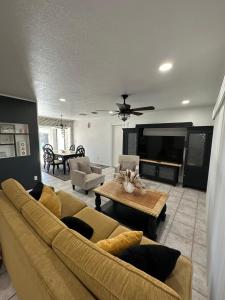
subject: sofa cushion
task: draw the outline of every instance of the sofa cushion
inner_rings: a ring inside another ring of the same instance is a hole
[[[82,220],[76,217],[67,216],[67,217],[62,218],[61,220],[67,227],[76,231],[80,233],[80,234],[88,239],[90,239],[93,234],[93,228],[85,222]]]
[[[43,205],[36,201],[32,200],[24,205],[22,208],[22,213],[24,217],[31,226],[48,245],[52,245],[51,244],[56,235],[62,230],[66,228],[66,225],[65,225],[54,215],[46,208]]]
[[[22,206],[31,200],[33,200],[33,197],[29,195],[29,194],[23,187],[19,182],[11,178],[6,180],[1,183],[2,188],[7,197],[19,211],[21,211]]]
[[[92,208],[86,207],[76,214],[73,216],[75,216],[84,221],[91,226],[94,230],[93,237],[92,235],[91,241],[96,242],[100,240],[106,239],[119,224],[117,221],[97,211]]]
[[[113,255],[118,255],[128,248],[132,246],[139,245],[141,241],[143,234],[143,232],[141,231],[130,231],[119,234],[118,236],[117,236],[113,238],[109,238],[104,240],[102,240],[96,243],[97,246],[104,250]]]
[[[49,187],[48,186],[44,186],[39,202],[52,212],[56,217],[60,218],[61,216],[61,203],[60,199],[56,193]]]
[[[171,300],[180,299],[177,293],[163,283],[141,271],[113,256],[99,248],[93,243],[83,237],[78,233],[69,229],[65,229],[58,234],[52,243],[52,247],[55,252],[63,261],[67,266],[94,295],[97,299],[104,300],[108,299],[115,300],[121,299],[126,300],[135,300],[164,299]]]
[[[176,264],[178,258],[181,254],[180,251],[165,246],[159,245],[137,245],[139,246],[134,246],[127,249],[121,254],[120,253],[119,258],[131,264],[139,269],[160,280],[164,282],[172,272]]]
[[[39,200],[41,196],[44,185],[40,180],[29,193],[35,200]]]
[[[87,206],[85,203],[73,195],[65,192],[61,190],[55,193],[59,196],[62,206],[61,213],[61,217],[72,216],[77,213],[82,209]]]

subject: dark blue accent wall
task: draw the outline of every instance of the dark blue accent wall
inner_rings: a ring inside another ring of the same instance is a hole
[[[0,122],[28,124],[29,128],[30,148],[31,154],[28,156],[20,157],[6,158],[0,159],[0,182],[1,182],[8,178],[13,178],[17,180],[27,189],[31,188],[35,185],[34,176],[38,176],[39,181],[41,178],[40,164],[39,145],[38,133],[37,114],[37,104],[33,102],[12,98],[4,96],[0,96]]]

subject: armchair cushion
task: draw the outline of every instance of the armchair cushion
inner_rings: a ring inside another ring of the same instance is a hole
[[[79,171],[81,171],[87,174],[91,174],[92,172],[90,165],[88,162],[83,160],[84,161],[79,161],[78,164]]]

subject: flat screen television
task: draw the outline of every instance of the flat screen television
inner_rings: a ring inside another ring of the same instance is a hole
[[[139,156],[144,159],[154,160],[161,161],[176,163],[182,163],[183,161],[183,156],[185,141],[185,137],[179,136],[142,136],[140,140],[139,147]]]

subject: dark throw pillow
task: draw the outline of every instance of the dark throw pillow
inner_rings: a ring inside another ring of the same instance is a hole
[[[34,199],[39,200],[40,198],[42,193],[43,187],[44,186],[42,182],[38,182],[35,186],[29,193]]]
[[[173,270],[176,264],[177,260],[181,254],[180,251],[160,245],[141,245],[135,246],[129,248],[117,257],[131,264],[137,268],[160,280],[160,281],[164,282]]]
[[[84,221],[80,219],[75,217],[68,216],[61,219],[61,221],[71,229],[75,230],[76,231],[88,239],[89,239],[92,237],[93,233],[93,228],[85,222]]]

